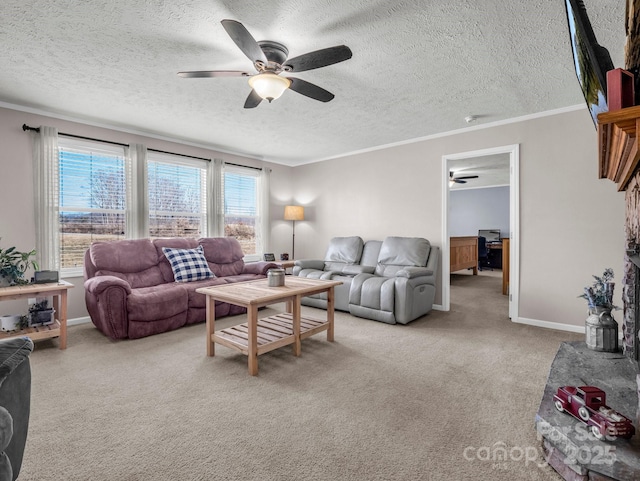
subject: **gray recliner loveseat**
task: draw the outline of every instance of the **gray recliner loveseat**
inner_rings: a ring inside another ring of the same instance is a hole
[[[375,240],[363,241],[358,235],[349,237],[338,237],[331,239],[324,260],[297,260],[293,269],[293,274],[298,276],[321,279],[340,280],[343,284],[335,288],[335,309],[348,312],[356,316],[392,324],[399,323],[406,324],[428,313],[432,308],[435,296],[435,287],[439,248],[431,245],[427,239],[408,237],[388,237],[383,241]],[[302,303],[311,307],[326,308],[326,294],[303,298]]]

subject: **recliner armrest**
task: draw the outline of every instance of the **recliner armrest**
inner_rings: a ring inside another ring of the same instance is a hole
[[[93,295],[98,296],[107,289],[111,287],[119,287],[124,289],[127,295],[131,293],[131,288],[128,282],[118,277],[106,275],[104,276],[98,276],[87,279],[84,284],[84,287],[87,292]]]
[[[295,266],[301,269],[309,269],[324,270],[325,262],[324,260],[306,259],[301,260],[295,260]]]
[[[0,386],[4,381],[17,367],[22,362],[29,357],[34,348],[33,341],[27,337],[16,337],[0,341]]]
[[[86,280],[84,284],[87,309],[94,325],[103,333],[113,339],[122,339],[128,337],[128,316],[127,301],[132,289],[129,283],[119,277],[106,275],[100,275]]]
[[[249,262],[245,263],[243,270],[243,274],[250,274],[267,275],[268,270],[271,269],[279,268],[278,264],[273,262],[265,261],[256,261],[254,262]]]
[[[0,464],[2,468],[0,472],[0,479],[5,480],[17,479],[20,473],[28,432],[30,409],[31,387],[31,370],[28,358],[34,347],[32,340],[27,337],[17,337],[0,341],[0,412]]]
[[[406,267],[396,273],[396,277],[404,277],[409,279],[418,277],[427,276],[433,276],[434,272],[430,269],[423,267]]]

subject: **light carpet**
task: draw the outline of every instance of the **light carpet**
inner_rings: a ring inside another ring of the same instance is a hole
[[[38,342],[31,358],[33,378],[30,428],[20,481],[267,480],[554,480],[561,478],[544,463],[533,423],[552,360],[562,340],[581,340],[583,336],[510,323],[499,277],[452,275],[451,312],[434,311],[408,325],[388,325],[336,312],[335,342],[328,343],[325,332],[303,341],[301,357],[294,357],[290,346],[259,356],[259,376],[248,376],[246,357],[219,345],[214,358],[205,356],[205,324],[133,341],[110,342],[89,323],[69,328],[68,350],[58,351],[56,340]],[[218,328],[243,322],[243,315],[217,321]],[[324,317],[324,311],[304,307],[305,313]],[[284,306],[276,305],[259,313],[263,317]]]

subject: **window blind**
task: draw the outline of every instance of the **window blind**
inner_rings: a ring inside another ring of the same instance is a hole
[[[100,240],[113,240],[123,238],[125,231],[125,161],[123,148],[118,146],[107,146],[103,149],[75,140],[61,139],[59,141],[59,210],[60,230],[59,234],[60,248],[60,265],[62,269],[82,266],[84,253],[92,241]]]
[[[241,244],[244,254],[250,256],[258,253],[256,230],[256,218],[258,214],[258,184],[260,172],[253,169],[225,165],[224,172],[224,202],[225,224],[225,235],[235,237]]]
[[[149,152],[148,173],[149,219],[149,229],[151,237],[191,237],[206,236],[207,229],[206,220],[207,207],[206,202],[206,163],[202,161],[182,159],[176,156],[153,154]]]

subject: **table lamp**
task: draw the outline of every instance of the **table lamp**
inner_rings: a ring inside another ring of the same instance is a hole
[[[295,221],[299,221],[304,220],[304,207],[291,205],[292,206],[285,206],[284,215],[284,220],[289,220],[293,221],[293,226],[292,249],[292,256],[291,260],[295,260]]]

